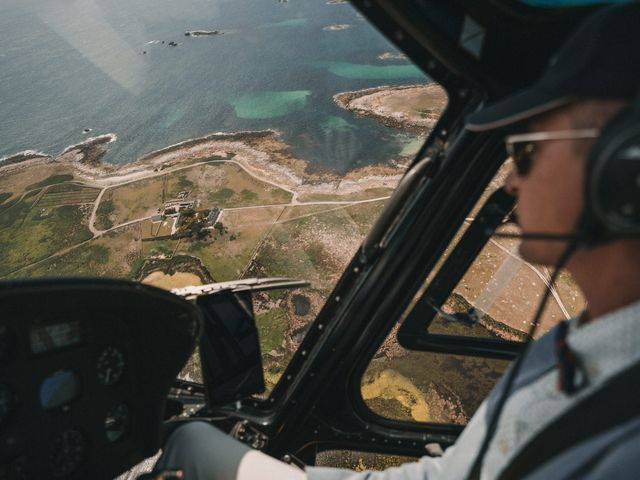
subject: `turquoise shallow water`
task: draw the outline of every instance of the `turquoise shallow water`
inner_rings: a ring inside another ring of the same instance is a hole
[[[86,138],[82,131],[90,127],[92,136],[111,132],[118,135],[104,160],[115,163],[129,162],[145,153],[187,139],[219,131],[277,129],[292,147],[296,155],[324,167],[345,170],[397,156],[407,143],[406,138],[370,119],[358,117],[337,107],[331,98],[336,93],[387,84],[423,83],[428,79],[404,60],[380,61],[376,56],[395,49],[348,5],[331,5],[322,1],[302,0],[283,3],[242,0],[81,0],[70,2],[51,2],[47,0],[5,0],[0,3],[0,30],[4,38],[0,55],[0,157],[31,148],[53,154]],[[220,30],[223,34],[196,38],[183,35],[189,30]],[[325,26],[350,24],[347,30],[327,31]]]
[[[245,95],[231,101],[237,116],[244,119],[266,119],[284,116],[298,110],[304,109],[307,103],[307,98],[312,92],[308,90],[299,90],[297,91],[269,91]]]
[[[414,65],[385,65],[357,64],[345,62],[316,62],[317,67],[325,68],[333,74],[342,77],[351,79],[384,80],[411,79],[420,79],[424,78],[423,72]]]
[[[325,134],[328,135],[334,132],[348,132],[353,130],[357,130],[358,127],[355,124],[337,116],[328,116],[322,121],[320,125]]]

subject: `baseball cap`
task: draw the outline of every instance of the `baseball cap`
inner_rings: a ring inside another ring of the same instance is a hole
[[[585,20],[551,59],[541,78],[531,86],[470,115],[467,120],[467,130],[479,132],[505,127],[568,104],[579,98],[604,98],[631,99],[640,91],[640,50],[638,30],[640,26],[640,4],[627,4],[610,7],[597,11]]]

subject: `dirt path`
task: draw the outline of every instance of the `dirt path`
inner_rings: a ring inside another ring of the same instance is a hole
[[[96,236],[102,235],[106,232],[122,226],[149,218],[147,217],[116,226],[108,230],[100,230],[95,227],[95,223],[97,210],[106,190],[119,187],[140,181],[158,177],[203,165],[215,163],[230,163],[237,166],[250,176],[261,182],[274,186],[291,194],[293,199],[287,204],[275,204],[267,205],[229,208],[224,210],[236,210],[254,208],[263,208],[283,206],[300,206],[323,205],[348,205],[373,202],[388,199],[388,196],[356,201],[322,201],[306,202],[297,200],[300,192],[291,188],[281,182],[277,182],[269,179],[252,171],[242,163],[234,160],[213,160],[204,162],[197,162],[189,165],[172,168],[149,174],[145,176],[136,175],[136,178],[126,180],[103,187],[95,201],[89,221],[89,230]]]
[[[104,230],[99,230],[95,227],[95,223],[97,211],[98,207],[103,196],[107,188],[102,188],[98,196],[94,202],[88,225],[89,229],[94,236],[94,238],[104,233]]]

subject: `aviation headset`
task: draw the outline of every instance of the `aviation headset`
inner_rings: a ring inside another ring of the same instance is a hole
[[[587,161],[585,181],[585,207],[578,230],[581,237],[598,242],[613,238],[632,236],[640,236],[640,91],[634,100],[608,123],[592,148]]]

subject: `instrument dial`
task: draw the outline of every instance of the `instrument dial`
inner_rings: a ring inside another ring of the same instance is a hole
[[[109,410],[105,418],[105,431],[107,439],[111,442],[115,442],[121,439],[127,432],[129,425],[129,408],[123,403],[118,403]]]
[[[125,361],[124,354],[117,348],[113,346],[109,346],[99,356],[97,363],[97,374],[99,382],[104,385],[113,385],[119,381],[125,369]]]
[[[70,475],[76,471],[82,462],[85,455],[85,442],[81,433],[77,430],[66,430],[57,435],[52,441],[50,449],[50,462],[51,472],[54,477],[65,477]]]

